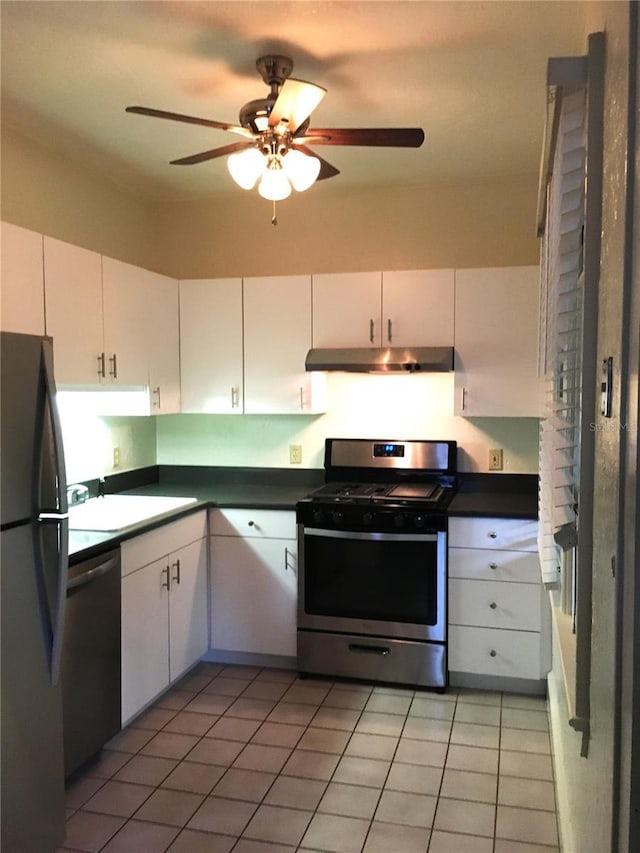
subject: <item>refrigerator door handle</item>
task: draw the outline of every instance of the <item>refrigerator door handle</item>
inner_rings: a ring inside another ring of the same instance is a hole
[[[64,449],[61,423],[55,397],[56,389],[53,371],[53,365],[52,348],[49,341],[45,340],[42,345],[42,361],[44,369],[44,380],[46,401],[51,417],[52,435],[55,464],[57,503],[57,509],[62,514],[66,514],[68,510],[66,487],[66,473],[64,459]]]

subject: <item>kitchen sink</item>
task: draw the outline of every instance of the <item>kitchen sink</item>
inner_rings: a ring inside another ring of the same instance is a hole
[[[106,532],[117,531],[141,522],[150,520],[169,512],[196,503],[196,498],[188,498],[157,496],[125,495],[114,494],[90,499],[83,503],[70,507],[69,512],[69,525],[71,530],[88,530]]]

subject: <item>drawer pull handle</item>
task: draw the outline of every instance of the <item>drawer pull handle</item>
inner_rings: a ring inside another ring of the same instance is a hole
[[[489,565],[490,569],[493,570],[497,570],[498,566],[498,564],[494,562],[491,562]]]
[[[363,654],[371,654],[383,656],[388,656],[390,653],[390,648],[383,646],[372,646],[361,644],[351,643],[347,646],[351,652]]]
[[[497,538],[497,534],[495,531],[491,531],[488,533],[488,537],[492,539],[496,539]]]
[[[494,610],[495,610],[497,606],[496,602],[491,602],[489,605],[490,608]]]
[[[249,520],[248,522],[248,526],[251,527],[256,527],[256,525],[254,521],[253,520]]]
[[[493,649],[491,649],[489,653],[491,657],[496,657],[497,652]]]
[[[170,590],[170,567],[166,566],[162,571],[163,580],[162,584],[162,588]]]

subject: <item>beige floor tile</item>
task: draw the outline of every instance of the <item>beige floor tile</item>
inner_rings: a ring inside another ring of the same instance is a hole
[[[497,810],[496,829],[496,837],[498,838],[537,844],[557,846],[558,840],[556,814],[550,812],[499,805]]]
[[[276,844],[243,837],[239,839],[236,845],[233,849],[233,853],[295,853],[297,847],[290,845],[286,845]]]
[[[432,740],[442,742],[449,742],[452,725],[452,720],[440,720],[431,718],[417,717],[408,717],[405,722],[402,732],[404,737],[415,739]]]
[[[74,810],[79,808],[89,799],[105,784],[105,780],[96,777],[84,776],[80,776],[72,781],[68,782],[65,793],[65,805],[67,809]]]
[[[456,706],[454,719],[456,723],[470,723],[494,726],[499,726],[501,721],[500,710],[500,705],[488,705],[465,703],[459,703]]]
[[[198,742],[188,754],[188,760],[193,761],[224,766],[230,766],[235,760],[244,747],[244,744],[239,742],[210,737],[205,737]]]
[[[315,706],[306,704],[279,702],[267,717],[267,721],[292,724],[297,725],[308,725],[313,718],[317,710]]]
[[[247,679],[219,676],[210,681],[203,691],[206,694],[233,697],[239,697],[247,688],[252,683],[251,679]]]
[[[457,722],[454,720],[450,738],[451,743],[455,744],[487,748],[496,749],[500,746],[500,736],[501,732],[499,726],[487,725],[480,725],[472,723]]]
[[[518,842],[511,840],[495,839],[494,849],[494,853],[560,853],[559,848],[554,845],[540,845],[523,842]]]
[[[287,683],[258,681],[253,681],[244,691],[242,695],[246,698],[256,698],[278,701],[290,687]]]
[[[257,808],[256,803],[209,796],[201,805],[188,823],[187,828],[227,835],[240,836]]]
[[[276,774],[254,770],[229,768],[224,775],[216,785],[212,792],[214,796],[260,803],[276,778]]]
[[[310,684],[295,682],[289,686],[281,701],[303,704],[309,704],[319,706],[326,697],[330,689],[330,685],[326,684]]]
[[[233,704],[227,709],[228,716],[239,717],[244,719],[265,720],[275,707],[275,702],[268,700],[253,698],[246,699],[241,696],[233,702]]]
[[[297,747],[299,749],[305,749],[320,752],[326,752],[340,754],[343,752],[350,738],[350,732],[338,730],[309,726],[299,741]]]
[[[395,756],[395,760],[405,763],[410,763],[435,766],[440,767],[444,766],[445,760],[447,753],[447,744],[440,742],[414,739],[401,737]]]
[[[443,773],[442,768],[430,766],[424,766],[413,764],[407,764],[394,761],[391,766],[388,776],[385,782],[385,789],[391,790],[434,795],[439,793]]]
[[[547,707],[547,702],[546,697],[540,696],[528,696],[515,694],[503,693],[502,707],[507,707],[534,710],[546,711]]]
[[[413,693],[400,695],[389,693],[379,693],[374,690],[365,707],[366,711],[371,712],[397,714],[404,716],[408,713],[410,707],[413,699]]]
[[[502,702],[502,695],[500,692],[479,690],[471,688],[458,688],[457,704],[465,703],[477,704],[500,707]]]
[[[132,754],[138,753],[155,735],[154,730],[143,729],[139,728],[125,728],[106,743],[104,747],[106,750],[110,750]]]
[[[337,754],[312,752],[305,750],[294,750],[284,767],[282,773],[289,776],[328,781],[331,778],[341,757]]]
[[[445,832],[435,829],[432,833],[429,848],[429,853],[493,853],[493,838]]]
[[[186,675],[175,685],[176,689],[197,693],[204,689],[209,684],[212,679],[211,675],[203,674],[194,674],[196,673]]]
[[[360,718],[361,714],[359,710],[344,708],[335,708],[323,705],[318,710],[312,720],[313,726],[316,727],[353,731]]]
[[[453,744],[449,746],[446,761],[446,767],[452,769],[496,774],[498,770],[499,751],[495,749],[490,749],[467,746]]]
[[[268,791],[264,799],[265,804],[275,805],[308,810],[315,810],[327,786],[324,780],[303,779],[295,777],[279,775],[275,780]]]
[[[330,782],[318,807],[318,812],[368,819],[372,818],[377,806],[380,795],[379,789],[362,786]]]
[[[330,853],[360,853],[366,837],[370,821],[356,818],[316,813],[313,818],[302,840],[302,848],[306,850],[307,848],[321,850]]]
[[[108,781],[83,806],[83,810],[124,817],[130,817],[154,791],[154,787],[143,785],[112,781]]]
[[[463,834],[485,836],[492,839],[494,833],[495,815],[496,806],[492,804],[464,801],[441,797],[438,801],[433,829],[441,831]]]
[[[452,720],[455,712],[455,702],[444,698],[426,698],[422,696],[416,696],[412,701],[410,708],[408,713],[410,717],[425,717],[446,720]]]
[[[367,837],[363,853],[389,853],[394,850],[398,853],[425,853],[429,840],[429,830],[424,828],[405,826],[377,821],[373,821]]]
[[[238,664],[225,664],[219,674],[223,677],[237,678],[247,680],[252,680],[260,674],[262,668],[253,666]]]
[[[266,721],[260,726],[251,739],[252,743],[267,745],[294,748],[306,730],[305,727],[299,725],[283,724]]]
[[[220,715],[224,713],[234,701],[233,697],[203,692],[196,695],[183,709],[192,712],[209,714],[214,715]]]
[[[393,759],[399,738],[380,735],[361,733],[355,732],[351,737],[344,752],[345,755],[350,755],[368,758],[385,759],[389,760]]]
[[[111,778],[121,769],[132,760],[132,756],[126,753],[122,753],[106,750],[102,750],[97,757],[95,757],[83,767],[83,776],[87,776],[104,779]]]
[[[93,813],[78,811],[67,821],[65,829],[65,846],[70,849],[84,851],[88,853],[96,853],[103,848],[108,841],[125,823],[125,818]]]
[[[550,741],[548,732],[503,728],[501,736],[501,749],[515,751],[533,753],[550,754]]]
[[[162,728],[176,715],[176,711],[163,708],[151,707],[129,723],[127,728],[140,728],[158,731]]]
[[[251,743],[245,747],[233,763],[233,766],[237,768],[255,770],[273,773],[278,773],[282,768],[291,754],[292,749],[285,747],[269,746]]]
[[[367,687],[360,689],[353,689],[352,687],[340,686],[334,686],[327,694],[322,704],[327,706],[339,708],[345,708],[355,710],[362,710],[365,706],[371,693],[371,688]]]
[[[501,775],[498,792],[498,804],[556,812],[556,806],[553,782],[531,779],[525,779]]]
[[[186,761],[182,761],[166,778],[162,783],[162,787],[171,789],[203,794],[209,794],[225,772],[227,768],[220,766]]]
[[[177,689],[173,689],[168,691],[155,702],[154,707],[170,710],[180,710],[186,706],[194,697],[193,691],[185,691]]]
[[[550,755],[519,752],[502,749],[500,753],[500,775],[518,776],[523,778],[538,779],[549,781],[553,781],[553,769]]]
[[[212,715],[182,711],[177,714],[164,726],[163,731],[183,734],[204,735],[216,722],[220,718],[216,715]]]
[[[168,849],[167,853],[230,853],[236,841],[236,837],[225,836],[207,832],[203,832],[189,829],[184,829],[176,838],[172,844]]]
[[[200,736],[168,732],[163,730],[154,736],[140,751],[140,755],[152,755],[160,757],[181,759],[200,741]]]
[[[437,801],[437,797],[430,795],[384,790],[382,794],[375,815],[376,820],[391,823],[396,823],[401,825],[428,828],[432,827]]]
[[[332,781],[341,782],[346,784],[363,785],[378,788],[382,788],[390,766],[390,761],[345,756],[340,759],[334,775]]]
[[[293,670],[279,669],[266,667],[260,671],[255,680],[258,681],[267,681],[285,683],[290,684],[297,679],[297,673]]]
[[[243,833],[243,837],[264,841],[274,844],[280,844],[297,845],[302,838],[313,816],[314,812],[269,805],[261,805],[257,810]]]
[[[204,799],[205,795],[181,791],[159,788],[144,802],[135,814],[135,819],[178,826],[183,827],[195,812]]]
[[[104,853],[139,853],[143,851],[147,853],[163,853],[171,843],[179,832],[178,828],[132,820],[129,820],[114,836],[104,849]]]
[[[494,774],[478,773],[447,768],[444,773],[440,795],[447,798],[476,801],[495,804],[497,797],[497,776]]]
[[[232,740],[244,743],[248,743],[261,725],[260,721],[233,717],[223,716],[215,723],[207,733],[207,736],[222,739]]]
[[[536,730],[546,732],[548,731],[548,717],[546,709],[538,710],[532,710],[506,707],[502,709],[502,726],[508,728]]]
[[[135,755],[112,777],[119,781],[156,786],[160,784],[178,764],[176,760],[152,756]]]
[[[355,728],[355,732],[392,736],[398,736],[402,733],[405,719],[402,715],[368,711],[365,710],[361,715],[359,720]]]

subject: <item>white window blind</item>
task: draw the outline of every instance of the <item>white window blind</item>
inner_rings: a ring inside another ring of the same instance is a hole
[[[575,547],[579,517],[580,461],[583,329],[583,234],[585,218],[586,118],[586,91],[583,86],[572,90],[563,90],[551,179],[548,186],[546,220],[541,250],[541,311],[540,368],[545,379],[546,409],[540,427],[539,551],[543,583],[555,587],[561,581],[562,551]]]

